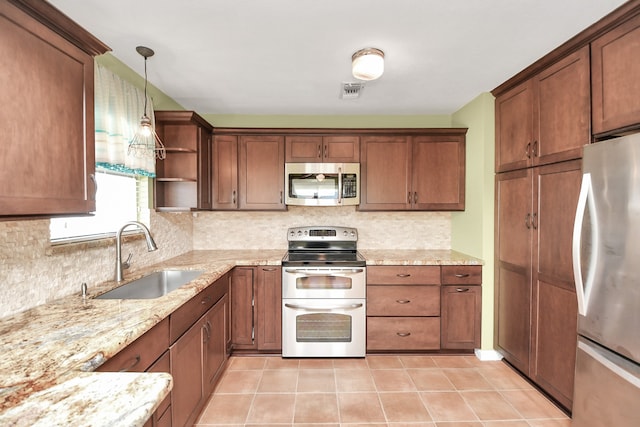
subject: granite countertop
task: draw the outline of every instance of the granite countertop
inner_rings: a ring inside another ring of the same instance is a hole
[[[203,274],[191,282],[160,298],[143,300],[119,300],[97,299],[94,297],[119,286],[112,280],[91,288],[88,296],[71,295],[0,320],[0,342],[2,346],[2,357],[0,361],[0,425],[76,425],[80,422],[98,426],[108,426],[120,423],[133,426],[142,426],[170,391],[172,384],[171,375],[156,373],[116,373],[94,372],[96,368],[135,340],[217,279],[237,265],[280,265],[286,250],[202,250],[190,252],[127,275],[124,284],[152,272],[164,269],[182,269],[205,270]],[[367,265],[482,265],[481,260],[450,250],[365,250],[360,251],[367,260]],[[114,414],[114,407],[122,409]]]
[[[238,250],[232,251],[193,251],[146,268],[126,276],[126,283],[154,271],[171,268],[202,270],[206,272],[195,280],[160,298],[144,300],[119,300],[93,299],[98,295],[119,285],[112,280],[91,289],[86,298],[76,295],[68,296],[0,320],[0,340],[2,351],[0,362],[0,425],[33,425],[35,421],[26,415],[46,414],[53,405],[58,407],[62,425],[77,425],[79,420],[95,419],[93,426],[113,426],[113,408],[141,407],[129,414],[125,425],[142,426],[171,389],[171,376],[163,374],[98,373],[93,371],[108,359],[142,335],[214,281],[237,265],[279,265],[285,250]],[[46,425],[55,425],[51,417],[41,420]],[[70,398],[72,394],[84,396],[74,403]]]
[[[381,249],[359,249],[359,252],[363,255],[366,260],[367,265],[483,265],[483,260],[452,250],[434,250],[412,249],[405,250],[401,249],[379,250]]]

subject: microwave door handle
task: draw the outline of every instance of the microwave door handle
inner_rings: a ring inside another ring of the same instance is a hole
[[[338,205],[341,205],[342,203],[342,169],[340,166],[338,169]]]

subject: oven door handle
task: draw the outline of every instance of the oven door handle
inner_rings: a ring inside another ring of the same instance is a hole
[[[295,309],[299,309],[313,311],[325,311],[330,310],[351,309],[355,309],[363,307],[363,303],[358,303],[343,305],[330,306],[318,307],[309,307],[301,305],[296,304],[284,303],[285,307]]]
[[[337,269],[321,272],[315,272],[315,270],[299,269],[285,269],[285,273],[299,274],[303,274],[309,276],[330,276],[338,274],[343,275],[353,275],[362,273],[365,271],[361,268],[354,269],[344,269],[346,270]]]

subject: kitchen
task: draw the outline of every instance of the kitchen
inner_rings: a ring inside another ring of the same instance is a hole
[[[359,247],[370,249],[455,249],[479,258],[485,262],[483,273],[483,315],[482,350],[493,350],[493,315],[492,284],[494,180],[493,175],[493,97],[489,94],[483,94],[451,116],[428,116],[420,118],[418,127],[468,127],[467,140],[467,158],[467,175],[466,210],[462,212],[374,212],[360,213],[354,208],[326,208],[320,209],[291,207],[285,212],[243,212],[151,213],[151,228],[160,250],[147,253],[142,244],[134,249],[135,258],[131,272],[195,249],[269,249],[286,247],[286,229],[292,225],[324,224],[336,221],[357,228],[360,234]],[[16,285],[2,287],[3,311],[9,314],[61,297],[77,293],[83,281],[91,285],[110,279],[113,266],[113,246],[89,248],[81,252],[68,253],[59,248],[49,248],[47,220],[1,222],[3,241],[3,265],[9,273],[8,283]],[[41,275],[43,270],[54,285],[50,287],[32,285]],[[350,122],[353,127],[374,126],[365,118],[355,116]],[[388,117],[386,121],[389,127],[402,127],[406,118]],[[227,122],[219,120],[213,122],[217,124],[236,126],[229,117]],[[303,123],[288,124],[283,126],[314,127]],[[95,266],[90,273],[83,267],[89,264]],[[251,233],[246,233],[247,223],[252,224]],[[273,120],[268,123],[269,127],[279,124]],[[377,127],[381,125],[379,119],[374,118]],[[420,236],[429,235],[428,241]],[[401,222],[402,227],[393,226]],[[241,240],[234,236],[244,236]]]

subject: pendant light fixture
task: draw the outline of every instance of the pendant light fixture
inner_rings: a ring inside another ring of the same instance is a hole
[[[140,125],[129,145],[128,150],[128,154],[138,157],[149,157],[164,160],[166,156],[166,151],[164,145],[155,131],[151,120],[147,114],[147,86],[148,82],[147,77],[147,59],[156,53],[151,49],[144,46],[137,46],[136,50],[144,59],[144,110],[140,121]]]
[[[352,73],[354,77],[360,80],[370,81],[378,78],[384,73],[384,52],[379,49],[370,47],[359,50],[352,55]]]

